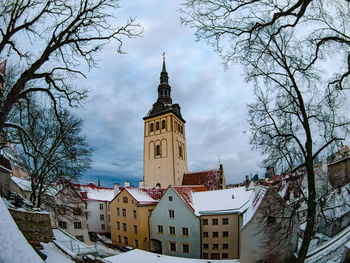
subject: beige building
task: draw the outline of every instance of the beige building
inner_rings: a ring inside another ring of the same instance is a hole
[[[163,66],[160,78],[160,83],[158,87],[158,100],[153,104],[152,108],[144,118],[144,181],[145,187],[151,187],[166,188],[170,185],[181,185],[184,173],[187,172],[187,157],[185,133],[185,121],[181,115],[180,106],[177,104],[172,104],[171,93],[171,88],[168,82],[168,74],[166,71],[165,60],[163,57]]]
[[[158,202],[165,190],[159,189],[123,188],[110,203],[110,226],[112,242],[122,246],[128,246],[149,251],[150,250],[149,225],[149,215]]]

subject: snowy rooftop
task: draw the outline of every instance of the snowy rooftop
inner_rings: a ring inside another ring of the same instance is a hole
[[[222,260],[202,259],[195,259],[175,257],[158,254],[153,253],[137,249],[114,256],[105,258],[105,262],[114,263],[134,262],[153,263],[222,263]],[[225,260],[224,263],[239,263],[239,260]]]
[[[246,227],[245,226],[251,219],[254,215],[256,211],[260,205],[262,200],[263,200],[265,195],[267,191],[267,188],[265,187],[261,187],[260,189],[255,195],[254,191],[255,192],[254,190],[252,195],[251,195],[249,200],[246,206],[248,209],[243,213],[243,217],[242,228]]]
[[[86,192],[86,196],[85,198],[82,194],[83,199],[91,200],[106,201],[111,201],[114,197],[114,189],[112,188],[106,188],[97,186],[92,183],[87,184],[89,185],[72,184],[75,189],[79,192],[82,193]]]
[[[31,191],[31,181],[26,179],[17,177],[15,176],[11,176],[11,180],[15,183],[16,183],[17,186],[24,191]]]
[[[246,207],[247,204],[254,192],[253,190],[246,190],[246,187],[240,187],[234,188],[221,190],[201,192],[195,192],[194,195],[196,213],[201,214],[222,212],[231,212],[235,211],[239,212]]]
[[[2,198],[0,198],[0,212],[1,216],[0,233],[0,252],[0,262],[22,263],[27,262],[32,262],[34,263],[39,262],[43,262],[38,255],[28,243],[22,233],[18,228],[11,215],[6,207]]]
[[[189,207],[194,213],[195,211],[195,204],[194,197],[193,193],[197,192],[208,191],[208,189],[204,186],[171,186],[177,193],[182,199]]]
[[[164,189],[148,188],[125,188],[129,193],[132,197],[133,196],[138,203],[142,204],[157,203],[160,199],[162,196],[165,190]]]

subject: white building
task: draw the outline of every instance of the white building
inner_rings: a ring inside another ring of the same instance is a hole
[[[89,232],[101,233],[103,234],[110,233],[110,218],[109,203],[114,197],[114,188],[106,188],[97,186],[92,183],[87,184],[89,185],[73,184],[72,185],[78,193],[79,192],[84,201],[87,203],[87,221]]]

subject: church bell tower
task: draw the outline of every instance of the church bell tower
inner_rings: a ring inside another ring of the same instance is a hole
[[[181,115],[180,106],[177,104],[172,104],[171,93],[171,88],[168,82],[168,74],[166,70],[165,57],[163,52],[163,61],[162,70],[160,76],[160,83],[158,86],[158,99],[153,105],[151,109],[144,118],[144,183],[145,187],[157,187],[166,188],[170,185],[181,185],[184,173],[187,172],[187,156],[185,134],[185,121]]]

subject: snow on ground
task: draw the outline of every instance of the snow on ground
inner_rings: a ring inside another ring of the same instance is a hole
[[[22,263],[29,262],[34,263],[39,262],[43,262],[39,256],[29,244],[25,238],[22,233],[18,228],[15,222],[9,212],[2,198],[0,198],[0,213],[1,217],[0,232],[0,262]]]
[[[310,246],[306,261],[304,262],[311,263],[315,262],[320,263],[327,263],[331,262],[336,263],[340,263],[343,255],[345,251],[345,244],[350,241],[350,226],[349,226],[338,234],[322,244],[322,245],[316,248],[315,250],[313,246]]]
[[[94,247],[90,246],[88,246],[82,242],[81,242],[62,230],[60,229],[53,229],[53,233],[55,237],[55,239],[54,243],[67,253],[73,257],[75,257],[78,255],[88,254],[92,254],[96,253],[96,251]]]
[[[239,263],[239,260],[226,260],[200,259],[195,259],[175,257],[157,254],[137,249],[110,257],[103,259],[107,263],[120,263],[131,262],[154,263],[208,263],[206,262],[215,263],[223,263],[221,262],[230,263]]]
[[[74,263],[75,261],[73,260],[57,247],[54,243],[50,242],[51,243],[40,243],[42,244],[44,249],[40,251],[43,252],[46,256],[47,254],[47,259],[44,261],[47,263]]]
[[[102,242],[98,241],[96,242],[92,242],[94,247],[95,247],[98,252],[98,255],[101,257],[108,257],[120,254],[122,252],[116,249],[113,249],[105,246]]]

